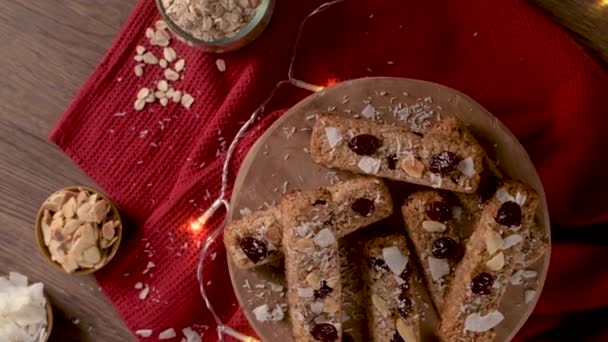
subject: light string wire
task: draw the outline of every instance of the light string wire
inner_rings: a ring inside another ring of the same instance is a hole
[[[265,107],[271,100],[279,88],[285,84],[290,84],[296,87],[314,92],[318,92],[326,88],[324,86],[312,84],[293,77],[293,70],[300,40],[306,23],[311,17],[324,11],[334,5],[342,2],[346,0],[335,0],[322,4],[306,16],[300,24],[294,47],[292,51],[288,73],[288,78],[277,83],[269,95],[255,111],[251,115],[247,121],[243,124],[234,137],[226,153],[226,157],[223,164],[220,193],[209,208],[195,221],[191,223],[191,227],[195,230],[200,230],[209,220],[214,215],[217,210],[223,206],[226,210],[223,222],[207,237],[201,249],[198,261],[197,270],[197,279],[201,296],[203,299],[217,326],[217,333],[219,341],[224,342],[224,335],[228,335],[242,342],[261,342],[255,338],[241,333],[224,324],[216,312],[213,305],[207,295],[205,288],[205,278],[203,272],[203,267],[207,254],[211,247],[225,227],[228,218],[230,207],[229,201],[225,198],[229,181],[228,179],[231,160],[238,143],[258,117],[265,111]]]

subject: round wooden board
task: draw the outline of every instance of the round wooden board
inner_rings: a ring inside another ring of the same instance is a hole
[[[421,103],[430,106],[435,113],[455,115],[465,123],[486,149],[491,158],[497,161],[502,172],[509,177],[523,181],[535,188],[540,195],[541,200],[536,219],[550,237],[550,227],[547,206],[541,181],[527,153],[514,136],[491,114],[480,105],[462,93],[438,84],[418,80],[395,78],[363,78],[340,83],[310,96],[298,103],[273,124],[250,150],[237,176],[231,202],[229,220],[239,219],[244,208],[254,210],[272,205],[279,200],[284,192],[315,189],[338,179],[346,179],[353,174],[329,169],[313,163],[308,154],[310,130],[314,122],[314,114],[331,111],[346,116],[360,114],[363,108],[369,103],[383,114],[382,119],[387,122],[396,122],[392,110],[399,103],[410,105]],[[277,304],[286,304],[285,291],[278,291],[278,287],[270,284],[278,284],[286,288],[282,265],[270,265],[248,270],[239,269],[229,261],[230,276],[239,302],[250,322],[264,342],[292,342],[288,314],[283,321],[271,323],[259,323],[253,315],[252,310],[262,304],[268,304],[271,309]],[[545,256],[530,268],[538,272],[538,276],[519,286],[510,286],[500,309],[506,319],[497,328],[497,341],[509,341],[525,322],[533,310],[545,280],[549,263],[549,251]],[[348,308],[354,317],[343,325],[358,342],[362,339],[360,332],[366,325],[357,308]],[[432,332],[437,322],[432,313],[427,313],[423,322],[423,336]],[[526,305],[524,301],[524,292],[529,289],[536,290],[536,297]],[[400,217],[390,221],[397,225],[402,225]]]

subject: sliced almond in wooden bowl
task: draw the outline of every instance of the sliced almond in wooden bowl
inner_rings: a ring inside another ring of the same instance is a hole
[[[41,206],[35,224],[35,233],[40,250],[51,263],[64,272],[72,274],[90,274],[102,268],[113,258],[119,248],[123,231],[123,225],[117,208],[113,201],[101,193],[91,188],[81,186],[65,187],[52,194]]]

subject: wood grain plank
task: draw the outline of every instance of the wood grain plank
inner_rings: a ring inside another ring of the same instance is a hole
[[[98,286],[93,276],[76,277],[63,274],[52,268],[37,250],[33,232],[33,222],[39,206],[49,194],[59,188],[73,184],[95,185],[61,152],[47,138],[49,132],[76,92],[104,54],[134,5],[136,1],[112,0],[82,0],[60,1],[33,0],[21,2],[8,0],[0,0],[0,38],[6,44],[0,51],[0,104],[0,202],[0,222],[4,236],[0,243],[0,272],[17,271],[24,273],[34,281],[43,281],[54,306],[55,326],[50,341],[131,341],[135,339]]]

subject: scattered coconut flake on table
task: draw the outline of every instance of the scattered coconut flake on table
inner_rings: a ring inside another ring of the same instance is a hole
[[[16,272],[10,272],[8,277],[0,277],[0,316],[0,341],[35,341],[44,340],[46,336],[47,317],[46,312],[46,300],[43,294],[43,283],[35,283],[28,286],[28,278]]]
[[[165,330],[159,334],[158,339],[161,340],[169,339],[173,338],[177,336],[175,330],[172,328],[170,328]]]
[[[135,334],[140,336],[146,338],[151,336],[153,332],[151,329],[140,329],[136,331]]]

